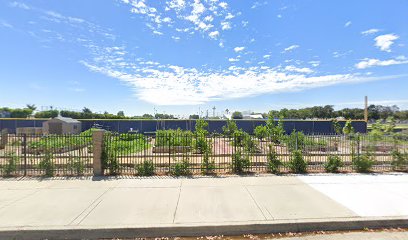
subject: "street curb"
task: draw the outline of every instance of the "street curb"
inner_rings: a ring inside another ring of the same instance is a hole
[[[341,231],[369,229],[390,228],[408,228],[408,219],[394,218],[360,218],[357,220],[339,220],[321,221],[317,220],[280,222],[276,223],[270,222],[266,223],[246,224],[187,226],[177,225],[173,226],[157,227],[137,227],[115,228],[96,228],[92,229],[88,228],[46,229],[28,229],[20,228],[4,230],[0,230],[0,239],[32,240],[41,239],[98,239],[102,238],[106,239],[123,238],[160,237],[216,236],[219,235],[230,236],[248,234],[261,234],[276,233],[299,232],[326,231]]]

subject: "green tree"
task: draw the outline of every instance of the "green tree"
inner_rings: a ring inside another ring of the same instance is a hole
[[[232,113],[232,119],[243,119],[243,114],[241,112],[237,111],[236,111]]]

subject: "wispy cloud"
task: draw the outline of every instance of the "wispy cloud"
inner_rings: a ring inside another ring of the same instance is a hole
[[[362,31],[361,34],[364,35],[369,35],[374,34],[380,31],[381,30],[377,29],[372,28],[374,29],[369,29],[365,31]]]
[[[380,48],[381,51],[391,52],[391,50],[390,48],[393,44],[395,40],[399,39],[399,36],[394,34],[387,34],[378,36],[374,39],[375,41],[375,46],[379,48]]]
[[[292,45],[290,46],[286,48],[285,48],[283,52],[289,52],[294,50],[295,49],[299,48],[301,46],[297,45]]]
[[[15,1],[11,2],[8,4],[12,7],[15,7],[27,10],[31,9],[30,8],[30,7],[24,3],[19,2]]]
[[[352,23],[353,22],[349,21],[345,23],[344,26],[345,27],[349,27]]]
[[[308,74],[315,72],[312,69],[304,67],[305,68],[299,68],[295,66],[291,65],[290,66],[286,66],[285,69],[286,71],[293,72]]]
[[[11,28],[9,29],[13,28],[13,25],[12,25],[5,21],[0,19],[0,27]]]
[[[394,59],[382,60],[371,58],[372,59],[368,58],[364,59],[360,62],[355,65],[356,68],[359,69],[364,69],[376,66],[387,66],[404,64],[408,64],[408,59],[404,56],[400,56]]]

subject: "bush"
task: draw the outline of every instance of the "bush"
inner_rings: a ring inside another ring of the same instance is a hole
[[[254,134],[258,139],[262,139],[267,137],[268,133],[267,127],[262,125],[257,126],[254,130]]]
[[[70,157],[69,160],[67,167],[71,174],[82,175],[83,175],[85,167],[85,165],[81,159],[80,157],[73,157],[75,158]]]
[[[365,173],[366,172],[370,172],[372,167],[374,164],[374,160],[373,160],[371,155],[367,153],[364,154],[359,156],[354,156],[352,160],[352,163],[357,172]]]
[[[172,166],[171,165],[170,173],[171,175],[176,176],[182,176],[191,175],[190,169],[190,163],[188,158],[183,157],[183,158],[181,161],[177,162]]]
[[[201,170],[202,174],[206,174],[205,175],[213,172],[215,168],[215,163],[213,159],[210,159],[212,151],[212,148],[211,141],[207,143],[205,148],[203,150],[203,160],[201,164]]]
[[[406,169],[408,164],[408,153],[401,153],[400,151],[396,150],[395,149],[392,153],[392,156],[393,158],[391,163],[393,170],[397,170]]]
[[[282,163],[279,159],[277,154],[273,148],[274,147],[270,145],[269,147],[269,151],[267,155],[267,167],[269,172],[275,173],[279,173],[280,171],[280,167],[282,164]]]
[[[330,155],[328,158],[327,162],[324,165],[324,169],[325,167],[326,172],[334,173],[338,172],[339,168],[344,166],[344,165],[340,157],[335,155]]]
[[[42,160],[41,160],[39,164],[39,168],[42,170],[44,170],[44,174],[46,177],[50,177],[54,176],[54,172],[55,168],[53,161],[53,155],[50,153],[46,153]]]
[[[292,152],[292,155],[290,161],[288,162],[288,166],[292,173],[306,173],[307,171],[307,163],[304,158],[302,153],[300,150],[296,150]]]
[[[156,131],[156,138],[155,145],[158,146],[192,146],[193,137],[193,133],[190,131],[185,131],[178,129],[176,130],[160,130]]]
[[[5,177],[6,176],[12,176],[13,173],[17,171],[17,167],[20,161],[18,156],[14,153],[7,153],[6,156],[6,163],[3,167]]]
[[[118,174],[120,167],[119,163],[116,156],[114,152],[113,152],[107,148],[105,148],[102,153],[102,165],[103,169],[108,169],[110,175],[114,175]]]
[[[343,128],[343,133],[347,135],[352,134],[355,132],[355,131],[352,125],[352,121],[350,120],[348,120],[345,124],[345,126]]]
[[[227,119],[226,124],[226,125],[222,127],[222,130],[225,136],[232,137],[234,134],[238,129],[237,125],[236,125],[235,121]]]
[[[235,173],[241,173],[245,171],[247,171],[251,164],[249,157],[249,155],[244,155],[239,151],[232,155],[232,171]]]
[[[134,165],[138,175],[141,176],[150,176],[154,175],[154,172],[155,168],[154,164],[152,160],[144,160],[142,163]]]

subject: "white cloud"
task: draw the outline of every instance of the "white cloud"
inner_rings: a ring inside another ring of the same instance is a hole
[[[214,38],[212,39],[217,39],[219,35],[219,32],[218,31],[214,31],[209,33],[209,37]]]
[[[349,27],[352,23],[353,22],[349,21],[345,23],[344,27]]]
[[[223,30],[227,30],[231,29],[231,25],[230,22],[223,22],[225,21],[221,22],[222,31]]]
[[[11,28],[13,28],[13,26],[7,22],[6,22],[2,20],[0,20],[0,27]]]
[[[320,61],[309,61],[308,63],[312,65],[314,67],[318,67],[320,65]]]
[[[379,48],[380,48],[381,51],[391,52],[391,48],[390,50],[391,45],[393,45],[394,41],[398,39],[399,37],[398,35],[392,34],[387,34],[378,36],[374,39],[375,41],[375,46]]]
[[[297,45],[292,45],[290,46],[286,48],[285,48],[283,52],[289,52],[294,50],[295,49],[299,48],[301,46]]]
[[[229,60],[228,58],[229,62],[237,62],[240,60],[237,58],[229,58]]]
[[[394,59],[384,60],[375,59],[371,59],[367,58],[356,64],[355,67],[358,69],[364,69],[376,66],[388,66],[393,65],[408,64],[408,61],[405,56],[400,56]]]
[[[293,66],[286,66],[285,69],[286,71],[293,72],[302,73],[309,74],[315,72],[312,69],[308,68],[304,67],[306,68],[300,68]]]
[[[27,5],[24,3],[19,2],[15,1],[13,2],[11,2],[10,5],[11,7],[15,7],[27,10],[28,10],[32,9]]]
[[[264,55],[263,58],[268,59],[270,59],[271,55],[267,54],[268,55]]]
[[[246,49],[244,48],[246,47],[235,47],[234,50],[236,52],[240,52]]]
[[[369,35],[374,34],[380,31],[379,29],[368,29],[370,30],[362,31],[361,34],[364,35]]]
[[[159,31],[155,30],[154,32],[153,30],[153,34],[159,35],[163,35],[163,33]]]

